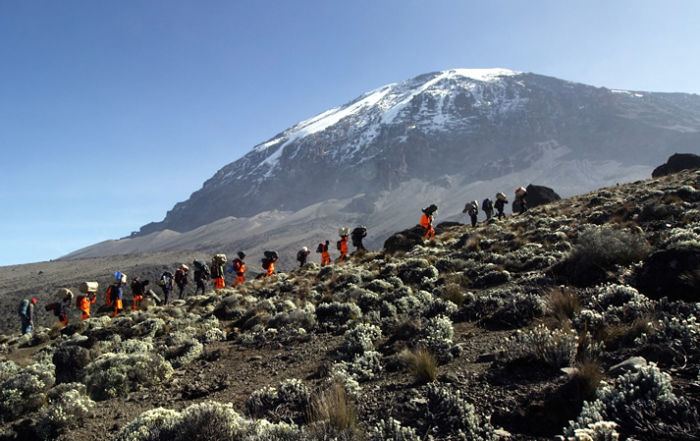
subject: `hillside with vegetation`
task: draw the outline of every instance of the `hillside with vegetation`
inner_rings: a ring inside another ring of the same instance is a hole
[[[353,257],[349,263],[321,268],[314,264],[273,277],[112,318],[102,315],[59,330],[40,328],[31,336],[0,336],[0,440],[37,439],[145,441],[186,440],[524,440],[561,438],[575,440],[697,440],[700,415],[700,171],[686,171],[655,179],[616,186],[531,209],[524,214],[471,227],[451,224],[439,227],[436,239],[399,251],[370,252]]]

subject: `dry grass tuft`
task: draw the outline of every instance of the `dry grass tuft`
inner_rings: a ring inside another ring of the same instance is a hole
[[[465,295],[464,290],[460,284],[454,283],[449,283],[444,288],[442,296],[443,300],[447,300],[452,302],[458,306],[462,306],[465,300]]]
[[[580,397],[584,400],[590,401],[595,398],[597,389],[600,383],[604,379],[603,371],[598,360],[589,360],[578,364],[577,363],[575,372],[572,376],[571,381],[576,388]]]
[[[633,322],[606,326],[599,331],[596,336],[597,339],[604,342],[606,348],[610,350],[616,349],[633,345],[635,340],[643,334],[651,335],[655,330],[653,326],[653,318],[650,316],[645,316],[634,320]]]
[[[473,251],[471,252],[480,251],[480,246],[481,238],[479,235],[475,234],[468,238],[465,246],[468,251]]]
[[[399,356],[407,365],[417,384],[424,384],[433,382],[436,380],[438,372],[438,365],[437,361],[431,352],[424,348],[419,348],[412,351],[405,349],[401,352]]]
[[[547,301],[548,316],[558,325],[557,327],[563,327],[565,323],[570,323],[581,309],[580,301],[576,293],[573,291],[562,288],[554,288],[549,294]]]
[[[354,432],[358,430],[358,425],[357,412],[354,404],[348,397],[344,387],[340,384],[334,384],[331,388],[325,391],[313,399],[307,413],[307,419],[309,423],[314,425],[317,430],[334,433]]]

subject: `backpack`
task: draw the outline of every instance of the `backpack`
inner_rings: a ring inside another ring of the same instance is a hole
[[[338,250],[341,250],[341,242],[343,241],[339,240],[338,240],[336,244]]]
[[[324,245],[323,243],[319,243],[316,250],[316,253],[322,253],[324,250]]]
[[[173,279],[173,274],[167,271],[163,272],[159,280],[158,284],[163,287],[168,286],[172,283]]]
[[[365,236],[367,231],[366,228],[360,227],[358,227],[354,229],[351,234],[353,237],[357,237],[361,238]]]
[[[486,200],[485,198],[482,204],[482,210],[485,211],[492,211],[493,207],[493,204],[491,200],[487,198]]]
[[[29,300],[25,299],[24,299],[20,302],[18,314],[24,317],[28,316],[29,310],[29,304],[30,304]]]
[[[263,269],[268,270],[270,266],[271,262],[270,259],[266,258],[264,258],[261,260]]]
[[[178,269],[175,274],[174,278],[175,282],[179,284],[180,283],[185,280],[185,273],[181,270]]]
[[[196,269],[201,270],[205,267],[205,264],[202,262],[198,260],[194,260],[196,261],[193,261],[193,265],[194,265]]]
[[[275,251],[264,251],[264,254],[265,258],[271,261],[275,261],[278,260],[279,257],[277,252]]]

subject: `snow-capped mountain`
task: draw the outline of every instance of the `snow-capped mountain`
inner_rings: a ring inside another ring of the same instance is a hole
[[[270,210],[295,211],[324,200],[348,198],[360,194],[367,195],[362,204],[370,206],[382,191],[390,190],[411,179],[433,181],[448,175],[459,175],[467,182],[490,179],[527,169],[551,150],[566,151],[561,160],[615,161],[623,165],[655,166],[675,151],[697,151],[700,145],[700,98],[696,95],[623,91],[589,86],[538,75],[503,69],[454,69],[421,75],[409,80],[377,88],[344,105],[331,109],[286,130],[256,146],[245,156],[221,169],[185,202],[178,203],[162,221],[144,226],[138,234],[142,235],[166,229],[185,232],[228,216],[249,217]]]
[[[459,220],[465,202],[531,183],[551,186],[563,197],[617,183],[650,177],[651,170],[674,152],[700,152],[700,95],[611,90],[505,69],[456,69],[427,74],[378,88],[348,103],[303,121],[258,145],[240,159],[223,167],[186,201],[177,204],[162,221],[147,225],[129,238],[100,243],[72,253],[67,258],[192,250],[234,252],[243,248],[252,256],[274,247],[290,260],[298,247],[334,238],[339,225],[365,224],[370,227],[369,244],[377,247],[391,233],[416,224],[421,208],[433,202],[441,206],[438,220]]]

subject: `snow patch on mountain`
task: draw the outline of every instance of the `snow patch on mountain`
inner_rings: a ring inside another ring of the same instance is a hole
[[[254,147],[253,152],[267,155],[254,166],[243,173],[247,176],[257,175],[256,182],[272,177],[280,165],[281,159],[288,147],[294,146],[295,150],[286,156],[293,158],[300,152],[300,146],[308,137],[330,130],[337,130],[339,123],[348,124],[338,135],[332,153],[339,161],[347,161],[377,138],[384,128],[397,124],[406,123],[405,119],[410,117],[415,123],[411,127],[427,133],[468,128],[470,121],[461,116],[455,107],[455,96],[462,94],[472,96],[474,109],[486,111],[489,118],[515,110],[525,101],[517,95],[507,96],[504,85],[498,83],[504,78],[522,74],[516,71],[500,68],[487,69],[454,69],[438,72],[399,83],[388,84],[365,94],[348,104],[331,109],[299,123],[273,139]],[[424,98],[417,113],[411,114],[411,104],[420,97]],[[231,171],[224,178],[237,178],[239,174]]]

